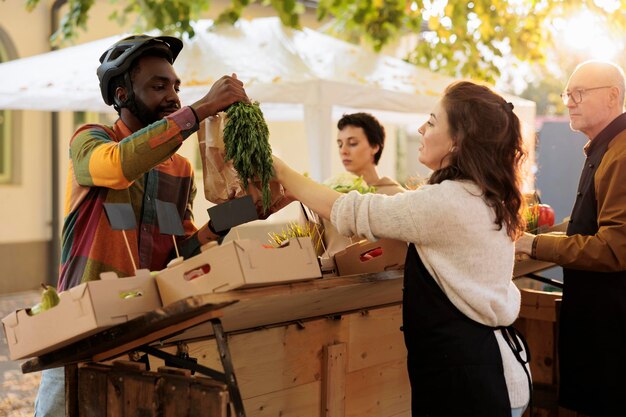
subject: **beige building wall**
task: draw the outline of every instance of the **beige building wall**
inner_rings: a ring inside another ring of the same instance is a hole
[[[46,280],[50,234],[51,211],[50,206],[50,144],[49,135],[50,117],[48,113],[27,111],[6,113],[12,124],[14,156],[12,163],[13,183],[0,185],[0,293],[36,287],[37,283]],[[0,30],[5,49],[9,46],[16,54],[13,58],[29,56],[48,50],[47,39],[49,20],[45,8],[41,7],[29,14],[24,8],[22,2],[0,2]]]

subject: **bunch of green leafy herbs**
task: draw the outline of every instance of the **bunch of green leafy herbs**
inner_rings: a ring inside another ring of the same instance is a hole
[[[262,200],[264,213],[270,208],[271,203],[270,180],[274,176],[271,146],[269,142],[269,130],[258,102],[248,103],[239,102],[230,106],[227,111],[227,120],[224,127],[223,136],[226,154],[226,160],[232,160],[244,188],[247,189],[249,181],[260,181],[262,193]]]

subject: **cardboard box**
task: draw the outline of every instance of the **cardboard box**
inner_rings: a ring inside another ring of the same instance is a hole
[[[207,250],[198,255],[160,271],[156,277],[163,304],[167,305],[183,298],[193,295],[228,291],[233,289],[303,280],[322,277],[311,239],[307,237],[290,239],[288,244],[279,248],[265,247],[255,240],[235,240]]]
[[[349,275],[367,273],[381,272],[390,269],[396,269],[400,268],[404,265],[408,246],[406,242],[389,239],[381,239],[375,242],[365,240],[352,244],[342,251],[336,253],[334,257],[337,270],[339,275]]]
[[[60,302],[57,306],[33,316],[28,315],[27,309],[18,310],[5,317],[2,321],[10,354],[12,360],[37,356],[52,351],[111,326],[125,322],[162,306],[155,280],[148,270],[139,270],[137,277],[120,278],[114,273],[101,274],[101,280],[84,283],[59,294]],[[138,291],[142,295],[131,298],[123,298],[122,294],[130,291]]]

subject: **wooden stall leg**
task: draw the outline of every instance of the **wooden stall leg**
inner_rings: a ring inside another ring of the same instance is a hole
[[[324,375],[322,383],[322,417],[344,417],[345,413],[345,400],[347,347],[345,343],[333,344],[335,345],[324,346]]]
[[[226,382],[228,386],[230,398],[235,410],[235,417],[245,417],[245,413],[241,396],[234,371],[226,337],[220,319],[215,318],[210,320],[212,325],[219,353],[226,378]]]
[[[78,368],[77,364],[71,364],[69,365],[65,365],[64,369],[65,371],[65,399],[66,417],[79,417],[78,408]]]

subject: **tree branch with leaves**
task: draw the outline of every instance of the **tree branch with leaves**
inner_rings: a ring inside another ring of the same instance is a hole
[[[595,0],[554,0],[550,1],[528,0],[511,1],[503,0],[330,0],[309,1],[294,0],[227,0],[227,6],[214,21],[218,24],[235,24],[246,8],[255,4],[273,9],[284,25],[300,29],[300,17],[306,10],[305,5],[315,7],[318,21],[330,21],[326,28],[330,35],[356,42],[363,39],[378,51],[402,35],[415,34],[419,38],[416,47],[407,57],[408,61],[449,75],[469,77],[492,82],[500,76],[502,67],[517,62],[544,65],[547,58],[559,48],[548,26],[581,8],[601,15],[608,28],[622,34],[626,28],[626,0],[614,0],[616,7],[609,9],[599,6]],[[137,16],[137,22],[131,30],[140,31],[157,29],[169,34],[195,36],[191,22],[199,19],[210,7],[209,0],[111,0],[118,8],[110,17],[123,27],[127,25],[127,16]],[[59,44],[77,37],[78,31],[86,28],[94,0],[67,0],[67,11],[52,41]],[[41,0],[26,0],[26,8],[32,10]]]

